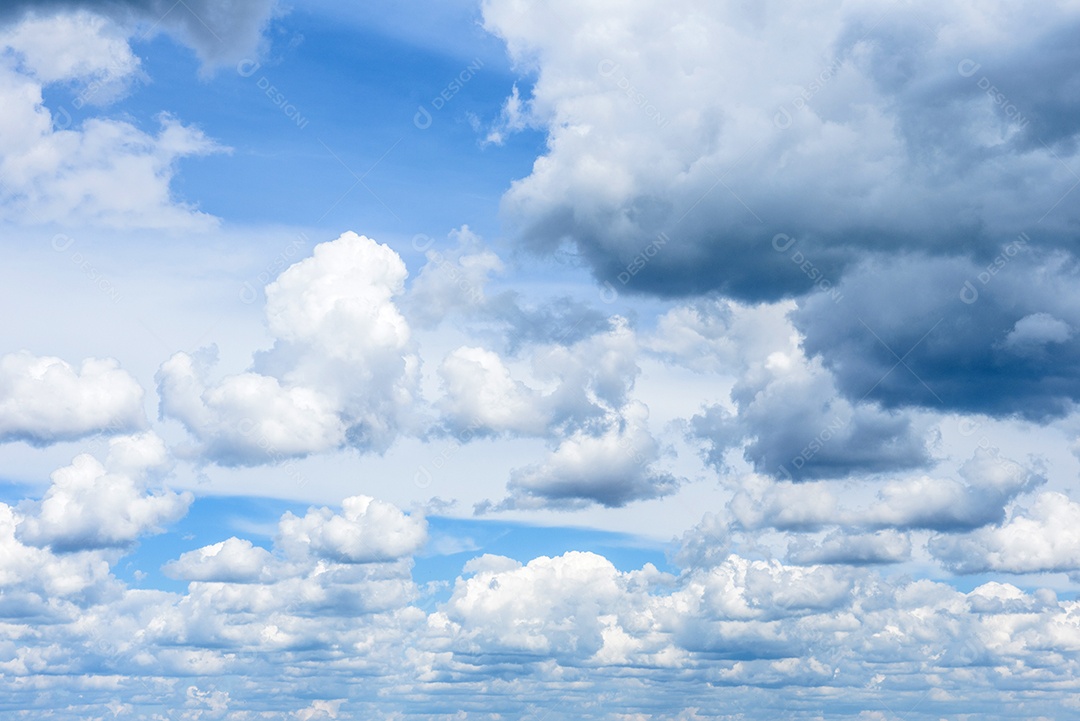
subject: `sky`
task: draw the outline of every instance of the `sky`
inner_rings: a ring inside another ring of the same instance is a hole
[[[1080,4],[1073,2],[705,2],[701,0],[462,0],[347,3],[264,0],[13,0],[0,10],[0,559],[0,717],[37,720],[668,719],[915,721],[1066,718],[1080,713],[1080,265]]]

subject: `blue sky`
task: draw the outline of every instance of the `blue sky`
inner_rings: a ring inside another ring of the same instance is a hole
[[[9,3],[0,11],[0,302],[5,307],[0,364],[0,716],[41,719],[859,719],[1062,719],[1079,706],[1080,456],[1080,301],[1075,239],[1080,220],[1078,11],[1055,1],[1036,15],[1003,3],[708,4],[695,0],[463,0],[283,5],[275,0],[53,0]]]

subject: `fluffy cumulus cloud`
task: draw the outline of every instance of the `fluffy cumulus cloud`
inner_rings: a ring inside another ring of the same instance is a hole
[[[110,21],[84,10],[65,15],[32,16],[0,32],[0,47],[6,49],[0,62],[0,97],[5,110],[0,126],[0,217],[24,223],[56,223],[64,225],[95,225],[116,228],[205,229],[216,225],[216,219],[175,198],[170,186],[179,159],[222,150],[199,130],[163,113],[157,133],[148,133],[128,121],[90,117],[76,124],[70,111],[65,107],[46,108],[42,98],[44,86],[66,82],[76,86],[75,108],[106,103],[120,96],[138,74],[139,62],[130,49],[125,31]]]
[[[555,558],[540,557],[523,566],[509,559],[487,556],[471,567],[475,573],[470,578],[458,580],[444,611],[434,615],[429,622],[451,637],[456,654],[519,654],[536,659],[561,658],[624,664],[645,646],[657,644],[630,638],[621,624],[640,625],[648,589],[662,584],[665,576],[649,566],[637,572],[621,573],[605,558],[591,553],[572,552]],[[634,627],[637,636],[644,629]]]
[[[504,265],[497,255],[485,247],[479,237],[464,226],[450,234],[457,244],[452,248],[443,250],[434,247],[435,239],[422,234],[414,237],[412,246],[425,252],[426,263],[410,287],[407,309],[410,319],[423,326],[433,326],[453,312],[467,314],[483,307],[491,301],[485,290],[491,276],[503,272]]]
[[[482,348],[462,347],[451,352],[442,362],[439,371],[446,393],[441,405],[457,430],[462,431],[471,427],[495,433],[505,432],[538,435],[542,435],[551,421],[552,413],[538,392],[515,379],[498,354]]]
[[[415,553],[426,541],[426,525],[423,520],[404,514],[395,506],[368,496],[355,496],[343,500],[341,515],[336,514],[326,508],[310,509],[302,519],[288,512],[281,520],[278,542],[288,553],[311,554],[344,563],[369,563],[394,560]]]
[[[199,358],[179,352],[161,366],[157,376],[162,415],[180,420],[200,443],[204,455],[223,465],[250,465],[278,461],[349,445],[363,449],[385,450],[404,424],[411,424],[419,366],[408,324],[395,302],[403,290],[407,269],[392,248],[349,231],[335,240],[317,245],[312,256],[289,267],[267,287],[266,318],[276,342],[271,350],[258,354],[252,370],[211,383],[207,379],[211,357]]]
[[[285,387],[275,378],[252,373],[231,376],[208,388],[204,379],[205,371],[192,356],[179,352],[163,364],[158,375],[162,415],[180,420],[204,445],[204,454],[224,464],[277,460],[335,447],[343,443],[345,427],[336,414],[337,408],[330,399],[316,390],[302,387]]]
[[[46,545],[58,551],[130,546],[139,536],[156,531],[183,516],[192,500],[192,494],[163,490],[147,493],[147,473],[168,463],[164,442],[151,431],[137,436],[120,437],[110,441],[109,455],[104,464],[89,454],[78,455],[69,466],[52,473],[52,483],[42,500],[33,507],[19,527],[19,537],[32,545]]]
[[[663,449],[648,425],[649,407],[631,396],[639,371],[637,334],[625,318],[613,316],[605,329],[575,342],[531,343],[527,369],[530,385],[517,378],[501,355],[483,348],[463,347],[449,353],[439,368],[444,394],[438,403],[446,430],[464,439],[487,435],[545,437],[553,448],[542,461],[513,470],[508,485],[510,495],[500,503],[481,502],[477,510],[554,507],[573,508],[596,503],[611,507],[670,494],[680,486],[678,477],[660,468]]]
[[[925,719],[963,712],[994,718],[1051,717],[1069,698],[1079,634],[1075,602],[993,581],[965,593],[941,583],[888,577],[863,564],[896,559],[907,551],[903,537],[888,532],[850,538],[846,545],[831,536],[793,565],[721,551],[706,558],[692,551],[677,576],[650,565],[624,571],[600,554],[575,551],[521,561],[487,553],[465,563],[447,596],[419,589],[410,577],[411,558],[424,544],[424,522],[380,500],[353,496],[339,510],[311,509],[303,518],[286,513],[270,550],[235,536],[185,553],[165,565],[168,575],[190,581],[185,591],[169,592],[130,588],[111,575],[118,556],[96,549],[66,550],[24,544],[18,530],[42,511],[0,506],[0,612],[4,619],[0,668],[14,683],[6,708],[32,709],[46,719],[105,718],[112,714],[146,715],[179,708],[202,712],[201,718],[292,714],[296,718],[366,718],[408,713],[434,718],[490,714],[523,716],[545,707],[556,693],[563,703],[545,711],[553,718],[696,718],[719,701],[755,710],[751,718],[865,718],[885,705],[921,705]],[[116,443],[109,461],[129,470],[162,457],[152,439],[136,437]],[[698,550],[724,542],[720,516],[711,516],[699,528]],[[1040,690],[1020,703],[1006,703],[1013,693],[1000,684],[1023,669],[1025,687]],[[77,701],[58,709],[41,690],[78,690]],[[1031,518],[1054,513],[1050,498]]]
[[[146,422],[143,406],[144,391],[140,384],[113,359],[86,359],[77,368],[57,357],[36,356],[24,351],[0,356],[0,441],[23,440],[35,445],[46,445],[60,441],[77,439],[98,433],[112,434],[140,429]]]
[[[542,342],[530,344],[529,367],[531,386],[516,378],[503,357],[491,350],[465,346],[452,352],[444,359],[439,371],[445,393],[438,403],[448,429],[457,433],[467,429],[484,433],[545,436],[562,428],[579,429],[624,405],[629,398],[640,369],[637,364],[637,335],[625,318],[613,316],[601,330],[572,343]]]
[[[255,546],[248,540],[231,537],[224,541],[184,553],[177,559],[168,563],[163,567],[164,572],[171,577],[191,581],[210,581],[240,583],[272,580],[275,569],[273,556],[265,549]]]
[[[932,552],[954,570],[963,573],[994,571],[1021,573],[1065,571],[1075,573],[1080,570],[1080,505],[1059,492],[1045,492],[1038,495],[1028,509],[1017,506],[1006,520],[995,526],[988,526],[968,535],[959,537],[939,536],[932,539],[930,546]]]

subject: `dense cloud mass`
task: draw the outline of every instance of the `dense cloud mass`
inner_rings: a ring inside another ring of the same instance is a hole
[[[855,2],[828,8],[704,7],[689,0],[673,3],[633,2],[614,15],[603,3],[485,3],[485,26],[505,40],[512,59],[536,77],[531,96],[514,107],[548,134],[547,151],[503,198],[504,210],[534,249],[553,249],[572,242],[608,288],[682,296],[714,291],[754,301],[813,293],[796,315],[809,355],[820,355],[848,400],[1041,417],[1066,413],[1078,392],[1069,358],[1076,353],[1073,235],[1080,199],[1075,192],[1077,62],[1071,44],[1063,41],[1080,20],[1070,3],[1052,3],[1036,18],[1002,3],[894,6]],[[1029,81],[1053,76],[1049,86]],[[878,437],[898,430],[867,430]]]
[[[1020,238],[1004,242],[997,256],[1001,266],[954,260],[918,258],[868,262],[851,271],[838,286],[847,302],[834,304],[821,294],[810,296],[791,317],[804,336],[807,353],[819,354],[835,374],[840,388],[848,397],[870,397],[889,407],[918,406],[1002,415],[1017,414],[1035,420],[1064,415],[1071,409],[1080,389],[1073,359],[1080,348],[1072,330],[1080,323],[1076,262],[1064,254],[1038,254]]]
[[[506,206],[533,244],[549,247],[569,238],[587,255],[601,277],[614,281],[661,232],[672,238],[634,279],[635,285],[678,295],[717,288],[747,297],[770,298],[811,288],[813,283],[773,242],[783,232],[830,279],[867,252],[993,255],[1003,241],[1040,222],[1043,247],[1066,247],[1069,226],[1076,220],[1077,198],[1059,200],[1075,181],[1066,163],[1074,156],[1076,60],[1071,44],[1058,44],[1080,20],[1069,3],[1053,3],[1036,18],[1004,3],[933,6],[923,3],[883,9],[874,3],[853,2],[826,8],[719,5],[707,7],[686,0],[672,3],[632,2],[613,14],[605,3],[484,3],[486,26],[505,40],[512,58],[537,77],[526,107],[530,119],[548,131],[548,151],[505,197]],[[1023,80],[1036,75],[1057,77],[1053,90]],[[984,77],[1005,97],[997,101],[980,84]]]
[[[41,513],[0,507],[4,615],[19,639],[2,668],[15,685],[3,704],[55,719],[135,717],[182,708],[207,712],[192,718],[256,718],[265,712],[319,719],[309,709],[334,709],[328,718],[391,717],[402,710],[435,718],[492,713],[490,694],[478,694],[494,674],[503,680],[499,714],[527,715],[555,697],[554,718],[619,718],[639,712],[662,718],[695,718],[718,705],[747,707],[792,718],[865,718],[883,705],[921,706],[906,718],[934,718],[954,711],[995,718],[1032,718],[1071,702],[1061,683],[1073,674],[1077,603],[993,581],[963,593],[941,583],[889,578],[859,565],[893,561],[910,551],[903,538],[884,533],[857,540],[860,550],[830,539],[793,565],[723,553],[706,565],[691,565],[674,576],[651,565],[624,572],[596,553],[574,552],[522,562],[488,553],[468,561],[444,601],[428,600],[409,578],[410,556],[423,544],[423,525],[381,500],[359,497],[345,500],[341,514],[313,508],[304,519],[286,514],[274,550],[235,537],[186,553],[165,565],[168,574],[191,581],[184,592],[149,592],[128,588],[109,573],[116,557],[90,550],[61,552],[21,544],[17,529]],[[994,686],[1018,668],[1025,669],[1025,687],[1041,689],[1041,697],[1002,705],[1012,693]],[[55,710],[38,691],[80,690],[79,703]],[[815,553],[847,566],[806,565]],[[52,622],[32,628],[20,625],[44,612]],[[86,685],[85,678],[112,678],[108,686]]]
[[[0,231],[13,240],[0,284],[9,311],[0,367],[0,717],[50,720],[669,719],[916,721],[1061,718],[1080,713],[1080,530],[1079,294],[1074,236],[1080,220],[1078,6],[1063,0],[1031,9],[1003,3],[711,3],[698,0],[453,0],[442,5],[314,3],[291,15],[272,0],[52,0],[0,6]],[[417,25],[387,36],[388,17]]]

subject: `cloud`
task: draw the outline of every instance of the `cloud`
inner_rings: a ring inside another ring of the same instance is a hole
[[[367,496],[353,496],[342,501],[343,513],[336,514],[326,508],[311,508],[302,519],[288,512],[281,519],[276,543],[292,556],[310,554],[340,563],[357,564],[392,561],[415,553],[427,540],[426,523],[423,519],[405,515],[393,505]]]
[[[731,520],[726,514],[716,513],[706,513],[698,524],[685,532],[679,542],[679,547],[674,556],[675,563],[684,568],[708,568],[723,562],[731,553]]]
[[[345,427],[338,416],[339,408],[332,400],[316,390],[302,387],[283,387],[276,378],[251,373],[229,376],[216,385],[208,388],[204,379],[205,373],[193,357],[185,353],[177,353],[162,365],[157,376],[161,398],[161,415],[181,421],[202,444],[204,455],[223,465],[251,464],[272,462],[338,447],[345,441]]]
[[[137,28],[145,33],[163,31],[192,48],[206,67],[233,62],[256,54],[262,41],[262,35],[277,6],[276,0],[228,0],[224,2],[209,0],[187,0],[178,4],[162,0],[18,0],[6,4],[0,12],[0,20],[24,18],[23,22],[39,21],[45,14],[85,16],[94,15],[109,19],[133,35]]]
[[[818,542],[805,537],[793,539],[788,548],[788,558],[795,564],[824,564],[869,565],[898,563],[909,560],[911,556],[911,541],[907,535],[891,530],[880,531],[870,534],[852,534],[837,530],[829,534]]]
[[[915,422],[910,415],[886,410],[871,402],[849,401],[838,393],[835,377],[818,358],[808,358],[802,347],[801,338],[784,314],[790,304],[750,307],[724,302],[706,303],[675,308],[662,317],[647,345],[653,352],[698,372],[721,372],[737,376],[730,395],[734,409],[718,404],[709,406],[690,420],[690,436],[705,442],[705,460],[722,472],[728,469],[727,452],[738,449],[755,470],[775,477],[801,481],[848,476],[924,466],[930,461],[927,445],[929,431]]]
[[[390,247],[349,231],[333,241],[316,245],[312,256],[293,264],[266,288],[268,328],[276,339],[273,349],[257,354],[253,369],[209,385],[205,379],[208,369],[187,354],[177,354],[161,366],[157,376],[162,416],[179,419],[202,445],[202,454],[220,465],[252,465],[274,462],[348,445],[365,450],[386,450],[404,425],[411,424],[416,399],[419,367],[409,326],[394,301],[403,291],[407,272],[401,259]]]
[[[1078,82],[1077,52],[1063,39],[1080,25],[1080,15],[1070,3],[1053,3],[1040,18],[1022,17],[1005,2],[960,6],[907,5],[880,11],[865,3],[770,13],[741,6],[700,7],[689,0],[670,3],[635,2],[614,18],[605,3],[483,4],[485,28],[505,42],[510,58],[533,87],[515,106],[547,134],[546,150],[502,198],[502,211],[522,245],[548,256],[573,245],[599,281],[619,290],[683,298],[715,293],[749,302],[799,299],[794,319],[809,358],[819,357],[848,403],[891,410],[915,407],[1042,419],[1066,415],[1080,393],[1073,362],[1079,344],[1073,230],[1080,216],[1075,170],[1078,148],[1075,94],[1062,90]],[[861,438],[870,447],[895,445],[895,460],[919,452],[900,418],[867,411]],[[790,446],[777,455],[762,447],[756,454],[766,473],[793,456]],[[841,458],[835,472],[862,467],[872,460]],[[1052,89],[1030,78],[1060,77]]]
[[[151,431],[138,436],[117,438],[110,441],[110,455],[104,464],[89,454],[76,456],[71,465],[57,470],[51,475],[52,483],[42,500],[31,508],[19,525],[19,537],[33,545],[48,546],[58,553],[91,549],[122,548],[134,543],[139,536],[163,531],[163,526],[184,516],[194,497],[189,492],[177,493],[166,490],[147,494],[146,485],[147,472],[166,463],[167,457],[163,441]]]
[[[456,242],[455,247],[444,251],[427,247],[434,244],[434,239],[421,235],[414,237],[413,248],[423,249],[427,261],[411,285],[405,304],[407,315],[417,326],[428,327],[436,325],[454,311],[469,315],[490,301],[485,291],[491,276],[502,272],[505,268],[498,256],[484,247],[482,241],[466,225],[449,234]]]
[[[1048,255],[1032,249],[1033,244],[1014,237],[999,248],[998,264],[980,265],[967,261],[915,257],[868,261],[852,269],[839,286],[846,302],[834,304],[825,293],[811,296],[790,317],[803,336],[806,355],[819,358],[834,375],[839,391],[849,399],[868,398],[889,409],[920,407],[938,411],[978,412],[1000,417],[1019,416],[1040,422],[1066,414],[1080,395],[1080,379],[1071,360],[1080,349],[1080,340],[1070,331],[1080,323],[1080,296],[1077,292],[1078,266],[1064,254]]]
[[[164,565],[163,570],[169,577],[191,581],[241,583],[247,583],[271,580],[275,575],[274,560],[269,551],[255,546],[248,540],[232,537],[224,541],[182,554],[179,558]]]
[[[82,85],[78,104],[107,104],[123,94],[140,73],[141,60],[134,54],[122,29],[104,18],[84,11],[46,17],[32,16],[0,33],[0,43],[16,54],[19,69],[44,84],[70,82]]]
[[[77,369],[60,358],[46,356],[40,357],[21,351],[0,356],[0,441],[22,440],[37,446],[78,439],[97,433],[121,433],[140,429],[147,425],[142,403],[144,392],[140,384],[113,359],[85,359]]]
[[[501,356],[483,348],[463,347],[448,354],[439,369],[445,396],[437,402],[445,429],[461,439],[501,434],[545,438],[554,448],[541,462],[513,470],[508,486],[509,497],[494,505],[488,500],[475,506],[479,512],[512,508],[581,507],[594,503],[614,507],[675,492],[681,480],[657,467],[662,448],[648,428],[648,407],[630,396],[639,371],[637,336],[625,318],[612,316],[604,330],[567,345],[558,342],[534,345],[530,350],[531,386],[516,378]]]
[[[621,573],[604,557],[588,552],[569,552],[556,558],[539,557],[524,565],[507,562],[500,564],[491,556],[483,566],[472,566],[473,577],[456,581],[453,594],[442,611],[435,615],[434,623],[453,623],[456,652],[466,656],[522,655],[538,659],[553,658],[569,663],[595,658],[619,662],[615,657],[630,658],[653,644],[632,639],[622,631],[622,624],[631,624],[647,602],[647,589],[663,581],[665,577],[649,565],[637,572]],[[645,628],[636,630],[639,637]]]
[[[1000,239],[1041,221],[1046,247],[1066,247],[1078,208],[1075,195],[1057,202],[1076,180],[1066,166],[1076,154],[1075,98],[1061,89],[1077,79],[1076,53],[1060,41],[1080,20],[1072,6],[1057,2],[1038,18],[1024,17],[1006,4],[890,8],[885,23],[880,10],[862,3],[764,14],[757,8],[721,5],[704,8],[688,0],[665,4],[635,2],[613,17],[607,4],[562,1],[535,5],[484,2],[484,26],[505,42],[511,60],[536,78],[526,102],[529,123],[547,130],[547,149],[526,177],[515,181],[503,199],[504,212],[530,246],[551,251],[567,240],[575,244],[600,278],[615,283],[619,273],[637,268],[627,288],[679,296],[717,290],[746,299],[773,299],[810,290],[822,279],[836,282],[848,266],[868,253],[992,254]],[[795,239],[815,275],[770,245],[778,232]],[[1063,79],[1054,91],[1024,79],[1051,75]],[[661,232],[672,240],[653,255],[646,250]]]
[[[1051,717],[1069,695],[1061,682],[1075,674],[1074,601],[1061,601],[1049,590],[1028,591],[995,581],[963,593],[945,583],[889,576],[861,566],[792,565],[730,553],[673,577],[649,565],[622,571],[600,554],[575,551],[523,561],[487,554],[467,562],[447,599],[420,607],[407,569],[413,541],[371,563],[353,563],[351,533],[333,529],[334,520],[369,526],[372,539],[391,537],[405,515],[379,500],[347,499],[341,511],[286,517],[273,555],[237,537],[185,554],[167,567],[192,583],[180,594],[124,587],[108,573],[117,558],[86,551],[62,555],[20,544],[14,534],[19,512],[0,504],[0,608],[7,617],[41,619],[47,582],[52,590],[50,623],[35,623],[32,632],[11,624],[18,648],[0,662],[3,672],[17,680],[11,702],[51,711],[39,694],[81,693],[70,719],[88,709],[127,708],[139,713],[159,704],[194,711],[252,715],[295,712],[300,717],[413,714],[439,719],[452,693],[455,711],[524,716],[559,683],[573,710],[555,717],[632,718],[659,708],[666,718],[693,718],[721,685],[741,707],[757,709],[750,718],[775,718],[798,699],[829,699],[841,688],[851,717],[880,708],[882,693],[942,716],[957,705],[991,719],[1014,690],[1000,684],[1000,669],[1024,665],[1026,686],[1038,687],[1017,714]],[[285,534],[295,532],[311,541],[289,553]],[[108,677],[106,685],[79,683],[86,674]],[[284,531],[289,522],[310,520],[304,530]],[[32,699],[20,689],[33,681]]]
[[[166,113],[158,116],[160,131],[150,134],[125,121],[90,117],[75,128],[70,112],[60,107],[51,112],[42,102],[43,87],[69,81],[83,86],[74,103],[78,105],[109,102],[119,96],[136,76],[139,65],[123,35],[113,25],[85,12],[68,15],[30,18],[0,34],[0,45],[8,50],[9,59],[0,63],[0,100],[6,110],[0,124],[0,217],[28,224],[56,223],[70,227],[92,225],[118,229],[137,228],[203,230],[216,226],[216,219],[175,198],[170,188],[178,160],[224,150],[196,128],[184,125]]]
[[[8,504],[0,504],[0,590],[0,612],[6,618],[29,618],[62,620],[69,611],[71,602],[102,600],[118,589],[110,574],[110,565],[100,551],[87,550],[56,554],[51,549],[23,543],[21,539],[21,527],[28,517]]]
[[[879,493],[880,503],[868,511],[863,522],[876,526],[917,527],[953,531],[975,528],[1000,521],[1004,517],[1005,506],[1021,493],[1031,491],[1046,480],[1015,461],[1000,457],[996,452],[979,448],[972,458],[960,467],[959,472],[965,483],[952,479],[935,479],[925,476],[886,483]]]
[[[950,570],[960,573],[975,573],[991,571],[1014,573],[1028,573],[1062,571],[1075,572],[1080,569],[1080,505],[1061,493],[1048,491],[1039,494],[1029,509],[1015,508],[1008,519],[995,526],[989,526],[963,536],[936,536],[930,540],[929,548]]]
[[[448,421],[458,431],[473,428],[499,433],[505,432],[529,435],[543,435],[552,419],[552,411],[537,392],[514,378],[497,354],[482,348],[461,347],[448,354],[438,369],[446,393],[439,405]]]
[[[1006,508],[1017,496],[1035,489],[1046,480],[1031,469],[1001,455],[994,449],[980,449],[957,470],[961,479],[924,475],[884,480],[877,484],[859,483],[862,490],[875,490],[872,499],[861,500],[846,487],[821,482],[810,484],[778,482],[753,474],[739,478],[739,487],[730,505],[733,516],[745,529],[763,528],[814,530],[830,526],[864,529],[930,529],[950,533],[967,531],[999,522],[1005,517]],[[841,492],[850,499],[841,503]]]
[[[1068,340],[1072,334],[1072,329],[1067,323],[1046,313],[1033,313],[1022,318],[1015,323],[1012,330],[1007,334],[1003,342],[1004,346],[1022,354],[1030,349],[1034,350],[1051,343],[1062,343]]]
[[[647,429],[648,408],[639,402],[632,402],[615,414],[611,414],[603,423],[600,431],[577,431],[560,441],[558,447],[539,464],[513,470],[508,486],[511,495],[495,508],[578,507],[594,503],[610,507],[621,507],[633,501],[656,498],[673,493],[681,483],[677,477],[655,467],[660,458],[660,445]]]

